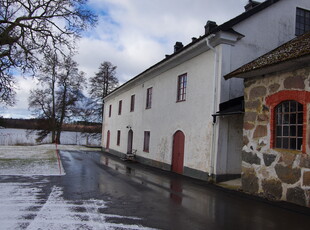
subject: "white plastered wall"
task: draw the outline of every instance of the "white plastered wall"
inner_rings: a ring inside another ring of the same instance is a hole
[[[147,77],[132,88],[128,87],[128,90],[114,97],[113,95],[106,100],[105,105],[103,140],[103,146],[106,146],[106,133],[110,129],[110,148],[119,152],[126,153],[127,150],[128,126],[132,128],[134,134],[133,143],[133,149],[137,149],[137,155],[146,158],[168,164],[171,164],[173,135],[177,130],[181,130],[185,135],[185,143],[184,166],[198,170],[208,172],[211,140],[212,124],[211,108],[212,102],[212,84],[214,64],[213,61],[214,55],[211,50],[201,54],[153,78],[149,79]],[[178,76],[187,72],[187,88],[186,101],[182,102],[176,102]],[[148,153],[143,151],[143,147],[144,131],[150,131],[150,149]],[[149,87],[153,87],[152,94],[152,109],[145,109],[146,101],[146,92]],[[135,111],[130,113],[130,99],[133,94],[135,95]],[[121,130],[121,141],[120,146],[116,146],[117,130]],[[122,114],[118,115],[118,101],[122,99]],[[109,104],[112,104],[112,116],[108,117]]]

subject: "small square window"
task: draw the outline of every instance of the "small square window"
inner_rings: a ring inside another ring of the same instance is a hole
[[[298,138],[297,141],[297,149],[302,149],[302,138]]]
[[[296,139],[294,138],[292,139],[290,139],[290,149],[296,149]]]
[[[283,136],[289,136],[289,126],[283,126]]]
[[[282,139],[281,138],[277,138],[276,141],[276,148],[282,148]]]
[[[291,126],[290,129],[290,136],[296,137],[296,126]]]
[[[298,126],[298,131],[297,135],[298,137],[302,137],[303,131],[303,127],[302,126]]]
[[[282,136],[282,126],[277,126],[276,129],[277,136]]]
[[[289,147],[289,138],[284,138],[282,139],[283,143],[283,147],[284,149],[288,149]]]
[[[296,124],[297,119],[296,118],[296,114],[291,114],[290,117],[290,124]]]
[[[298,113],[298,124],[303,124],[303,113]]]
[[[283,124],[289,124],[289,120],[290,122],[289,118],[289,114],[284,114],[283,119]]]

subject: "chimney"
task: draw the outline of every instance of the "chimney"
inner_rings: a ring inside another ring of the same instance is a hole
[[[182,43],[183,42],[176,42],[174,46],[174,53],[178,52],[180,50],[184,47]]]
[[[216,22],[212,21],[208,20],[210,21],[207,21],[207,22],[204,28],[205,28],[205,34],[209,34],[213,31],[212,30],[216,28],[217,26]]]
[[[246,12],[252,9],[261,3],[256,1],[250,0],[249,0],[248,4],[244,7]]]

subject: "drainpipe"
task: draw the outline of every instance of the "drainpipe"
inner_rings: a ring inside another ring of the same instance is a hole
[[[215,34],[210,34],[206,39],[206,43],[209,48],[214,52],[214,68],[213,85],[213,89],[212,108],[212,114],[214,114],[218,111],[216,111],[217,99],[217,93],[218,83],[217,79],[218,71],[218,61],[219,63],[218,57],[218,53],[215,48],[210,44],[210,40],[215,37]],[[209,176],[211,177],[213,173],[214,175],[215,170],[214,170],[216,162],[215,151],[216,153],[216,141],[217,125],[216,121],[213,121],[212,126],[212,136],[211,145],[210,164],[210,169]]]

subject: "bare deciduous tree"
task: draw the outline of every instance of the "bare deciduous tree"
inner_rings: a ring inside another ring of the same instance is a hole
[[[83,99],[82,91],[86,82],[85,77],[83,72],[79,72],[77,63],[70,57],[66,57],[64,61],[59,62],[57,56],[50,56],[45,59],[44,69],[42,67],[42,75],[38,78],[40,82],[40,88],[30,91],[29,103],[29,107],[37,118],[48,120],[49,125],[49,129],[40,131],[38,141],[42,140],[48,135],[51,130],[52,134],[52,142],[60,143],[60,138],[63,124],[66,120],[68,121],[75,116],[78,111],[77,106],[78,101]]]
[[[52,51],[61,53],[72,52],[75,47],[74,40],[79,37],[81,31],[85,30],[87,27],[95,25],[96,21],[96,17],[85,6],[87,0],[8,0],[4,1],[0,1],[0,103],[10,105],[14,104],[14,80],[13,73],[18,69],[23,73],[34,73],[39,66],[41,55]]]

